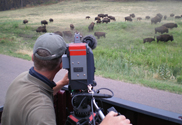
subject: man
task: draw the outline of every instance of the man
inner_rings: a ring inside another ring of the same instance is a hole
[[[33,50],[32,61],[34,62],[34,66],[30,70],[19,75],[12,83],[8,89],[4,106],[2,117],[2,125],[56,125],[56,120],[53,103],[53,96],[65,85],[69,84],[68,73],[66,73],[62,80],[61,80],[56,83],[53,80],[58,71],[62,68],[62,56],[65,52],[66,48],[66,44],[62,37],[56,34],[52,33],[47,33],[40,36],[36,41]],[[116,116],[117,114],[111,111],[106,117],[100,125],[109,125],[112,123],[116,122],[115,124],[127,125],[131,122],[123,116]]]

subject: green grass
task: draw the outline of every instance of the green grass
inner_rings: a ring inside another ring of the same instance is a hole
[[[93,50],[95,61],[96,75],[119,80],[136,84],[140,84],[149,87],[181,94],[182,92],[182,52],[182,39],[181,35],[182,31],[182,23],[181,19],[177,20],[173,18],[169,17],[170,12],[180,16],[182,9],[180,6],[182,2],[124,2],[84,1],[80,2],[76,3],[71,1],[60,2],[52,5],[42,6],[0,12],[0,25],[1,29],[0,36],[0,47],[1,45],[0,53],[30,60],[33,46],[36,38],[43,33],[36,33],[35,31],[38,26],[40,26],[40,21],[44,19],[48,20],[49,18],[53,18],[54,22],[48,24],[47,28],[48,32],[69,30],[69,24],[73,23],[75,26],[75,30],[81,32],[84,36],[89,34],[93,35],[95,31],[106,32],[106,38],[97,39],[97,48]],[[178,24],[178,28],[170,29],[168,33],[174,36],[174,41],[162,42],[143,43],[143,38],[157,36],[161,34],[154,34],[154,28],[168,22],[174,22]],[[111,21],[111,23],[105,24],[95,24],[94,31],[88,33],[88,25],[93,22],[98,13],[106,13],[116,17],[116,21]],[[168,18],[160,23],[151,25],[150,20],[143,19],[148,15],[152,17],[159,13],[168,16]],[[135,17],[132,22],[125,22],[123,17],[127,16],[135,11],[136,18],[138,16],[144,18],[140,21],[137,21]],[[28,19],[29,23],[25,25],[22,23],[23,19]],[[84,19],[88,15],[92,17],[88,20]],[[67,39],[65,38],[66,42],[72,42]],[[167,7],[169,11],[165,11]]]

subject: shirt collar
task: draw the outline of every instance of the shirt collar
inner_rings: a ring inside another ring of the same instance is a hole
[[[34,67],[32,67],[31,69],[30,67],[29,74],[30,74],[35,77],[42,81],[46,84],[52,88],[56,86],[56,83],[53,81],[51,81],[44,76],[34,70]]]

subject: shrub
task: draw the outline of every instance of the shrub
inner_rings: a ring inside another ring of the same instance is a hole
[[[182,76],[178,76],[177,79],[177,83],[182,84]]]

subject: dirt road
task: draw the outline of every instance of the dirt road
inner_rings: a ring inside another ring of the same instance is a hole
[[[125,83],[120,81],[113,80],[95,76],[95,79],[98,85],[94,88],[97,89],[103,87],[110,88],[113,92],[114,90],[115,97],[130,101],[161,109],[177,113],[182,114],[182,94],[176,94],[160,90],[153,89],[149,88],[136,84]],[[13,79],[19,74],[24,71],[25,71],[29,70],[32,66],[33,65],[32,61],[29,61],[21,59],[0,54],[0,101],[0,105],[1,107],[4,103],[6,91],[7,91],[8,87]],[[56,76],[54,81],[58,81],[61,77],[62,78],[66,71],[67,70],[61,70]]]

